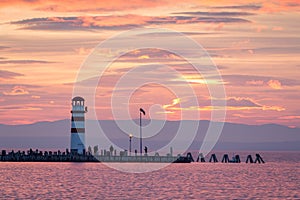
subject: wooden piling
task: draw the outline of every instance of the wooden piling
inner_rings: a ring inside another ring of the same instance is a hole
[[[228,154],[224,154],[223,158],[222,159],[222,163],[225,163],[223,162],[228,163],[229,162],[229,158]]]
[[[205,162],[205,159],[202,153],[199,153],[199,154],[197,158],[197,162]]]
[[[235,155],[235,161],[236,163],[240,163],[241,162],[240,157],[239,155]]]
[[[251,155],[248,155],[246,161],[247,164],[249,160],[250,163],[253,163],[253,159]]]
[[[186,156],[188,160],[191,160],[189,161],[194,162],[194,160],[191,153],[189,151]]]
[[[215,154],[212,154],[210,158],[209,162],[215,162],[213,163],[218,162],[217,158]]]
[[[256,162],[261,163],[265,163],[261,156],[259,155],[261,154],[256,154],[256,158],[254,162],[254,163],[258,163]]]

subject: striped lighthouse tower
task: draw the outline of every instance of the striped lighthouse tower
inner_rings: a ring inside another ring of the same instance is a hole
[[[77,96],[72,99],[72,107],[71,114],[72,112],[71,123],[71,152],[76,152],[82,155],[85,151],[85,114],[87,111],[87,107],[85,107],[84,100],[82,97]]]

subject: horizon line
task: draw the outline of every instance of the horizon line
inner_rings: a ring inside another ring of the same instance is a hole
[[[274,123],[253,124],[240,123],[236,122],[229,122],[213,121],[211,122],[219,123],[230,124],[234,124],[252,126],[258,126],[271,125],[275,125],[285,127],[292,129],[300,129],[300,127],[292,127],[280,124]],[[65,119],[59,119],[51,121],[37,121],[28,123],[18,124],[10,124],[0,123],[0,125],[13,126],[31,125],[39,123],[53,123],[55,122],[69,120],[67,121],[71,120],[67,118]],[[211,120],[204,119],[202,120],[171,120],[153,119],[142,119],[148,121],[154,120],[157,121],[175,122],[186,121],[205,121],[210,122],[212,121]],[[137,118],[135,119],[120,119],[116,120],[110,119],[86,119],[86,121],[129,121],[140,120]]]

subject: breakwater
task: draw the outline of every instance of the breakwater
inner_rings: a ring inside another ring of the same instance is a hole
[[[166,155],[162,156],[157,153],[154,155],[150,155],[146,154],[142,155],[128,155],[126,151],[121,151],[118,155],[109,151],[106,151],[105,154],[98,155],[94,155],[90,152],[84,152],[83,154],[79,154],[75,152],[70,152],[67,148],[65,152],[57,151],[39,151],[38,149],[34,151],[31,149],[27,151],[14,151],[6,152],[6,150],[1,150],[0,161],[5,162],[126,162],[165,163],[182,163],[199,162],[203,163],[207,162],[205,157],[200,153],[195,162],[192,155],[192,154],[188,152],[185,156],[178,154],[176,157],[169,153]],[[224,154],[221,161],[223,163],[242,163],[241,159],[239,155],[234,155],[231,160],[228,155],[229,154]],[[253,159],[252,155],[248,155],[244,163],[265,163],[264,159],[259,154],[255,154],[255,159]],[[208,162],[214,163],[218,163],[219,161],[215,153],[210,155]]]
[[[58,151],[43,151],[35,150],[35,152],[31,149],[26,152],[24,151],[16,151],[18,152],[12,151],[7,153],[6,150],[1,150],[0,161],[5,162],[65,162],[146,162],[169,163],[173,163],[171,162],[180,163],[186,163],[190,162],[189,157],[183,156],[177,155],[179,156],[171,156],[169,153],[165,156],[161,156],[157,153],[153,156],[146,154],[142,155],[132,155],[134,156],[127,155],[127,151],[121,151],[119,155],[110,153],[108,150],[104,155],[94,155],[89,152],[84,152],[83,154],[79,154],[75,152],[69,152],[68,149],[64,152]]]

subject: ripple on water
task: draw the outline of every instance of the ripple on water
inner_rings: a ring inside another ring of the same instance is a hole
[[[121,172],[111,169],[100,163],[14,163],[4,162],[0,163],[0,181],[1,185],[0,190],[1,198],[5,199],[12,198],[22,199],[51,198],[68,198],[73,197],[78,198],[101,199],[184,199],[249,199],[253,198],[278,199],[295,199],[299,198],[300,184],[299,176],[300,172],[300,162],[285,162],[268,162],[265,164],[247,164],[243,163],[237,164],[207,163],[173,164],[161,170],[147,173],[133,174]],[[147,167],[147,165],[141,165],[141,167]]]

